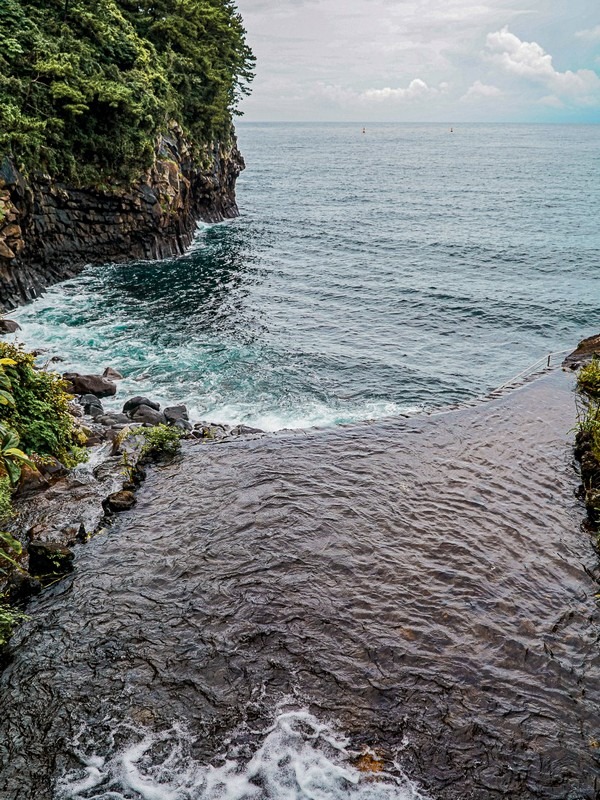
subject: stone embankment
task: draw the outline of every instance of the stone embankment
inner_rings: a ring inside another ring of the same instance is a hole
[[[191,244],[197,221],[214,222],[237,216],[238,211],[235,199],[235,182],[245,164],[233,137],[229,145],[217,144],[207,151],[205,164],[200,166],[192,160],[189,148],[175,126],[169,136],[162,137],[157,147],[154,165],[135,185],[125,188],[77,188],[63,184],[46,175],[23,176],[8,158],[0,163],[0,307],[12,308],[35,297],[46,287],[75,275],[87,264],[163,258],[182,253]]]

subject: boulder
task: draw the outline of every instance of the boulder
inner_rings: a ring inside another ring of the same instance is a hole
[[[236,426],[231,429],[230,434],[236,436],[240,436],[258,434],[262,434],[265,432],[262,430],[241,424]]]
[[[44,490],[50,486],[50,482],[39,470],[24,464],[21,470],[21,474],[16,493],[20,496],[28,496]]]
[[[45,456],[43,461],[38,464],[39,472],[45,477],[50,480],[55,480],[68,474],[68,470],[59,460],[52,456]]]
[[[92,394],[86,394],[81,397],[79,401],[83,408],[85,414],[95,418],[104,414],[104,409],[102,404],[98,397]]]
[[[173,427],[176,427],[182,431],[189,434],[193,429],[192,423],[185,419],[179,419],[172,423]]]
[[[166,420],[163,413],[152,408],[152,407],[142,404],[135,409],[131,416],[132,421],[154,426],[160,424],[165,424]]]
[[[59,544],[39,541],[33,541],[28,545],[29,561],[29,570],[31,574],[37,576],[51,574],[65,574],[73,570],[73,566],[74,554],[69,548]]]
[[[17,332],[15,331],[21,330],[21,326],[15,321],[8,319],[0,319],[0,334],[7,334]]]
[[[99,375],[81,375],[77,373],[64,373],[63,377],[70,386],[70,391],[74,394],[80,395],[91,394],[99,398],[113,396],[116,394],[117,388],[116,384],[112,381]]]
[[[121,490],[110,495],[104,500],[103,505],[106,512],[113,513],[119,513],[131,509],[135,504],[135,496],[133,492],[128,490]]]
[[[131,421],[127,415],[119,413],[108,413],[106,414],[102,414],[95,417],[95,422],[103,425],[107,427],[112,427],[116,425],[126,425]]]
[[[164,413],[167,423],[173,424],[180,420],[190,421],[186,405],[180,404],[182,405],[171,406],[164,409]]]
[[[108,366],[103,372],[102,377],[114,381],[123,379],[123,375],[116,370]]]
[[[156,411],[160,411],[160,404],[150,400],[148,398],[141,396],[136,396],[125,402],[122,411],[125,413],[131,413],[140,406],[144,405]]]

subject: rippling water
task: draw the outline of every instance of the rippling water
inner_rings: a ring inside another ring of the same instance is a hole
[[[570,444],[574,413],[572,379],[557,371],[480,407],[434,415],[210,445],[187,444],[179,463],[151,470],[133,511],[77,551],[75,574],[31,603],[31,618],[12,639],[12,662],[0,679],[0,795],[3,800],[389,800],[594,800],[600,790],[600,619],[595,599],[597,559],[588,536],[579,529],[583,509],[572,493],[576,483]],[[364,748],[382,760],[383,772],[372,776],[357,769]]]
[[[568,347],[600,327],[596,271],[600,257],[600,129],[596,126],[465,126],[450,134],[443,125],[373,125],[364,136],[357,125],[241,125],[238,137],[249,166],[237,185],[241,218],[223,225],[201,228],[191,253],[172,261],[96,267],[17,313],[26,341],[68,358],[65,367],[88,371],[113,365],[128,376],[122,392],[150,393],[166,402],[185,400],[199,418],[248,423],[269,430],[379,417],[417,408],[442,406],[484,394],[546,353]]]

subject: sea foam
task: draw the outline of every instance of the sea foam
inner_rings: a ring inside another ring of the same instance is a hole
[[[59,782],[56,797],[62,800],[210,800],[427,800],[419,788],[396,767],[391,772],[363,773],[352,764],[359,754],[351,749],[349,740],[327,723],[321,722],[308,712],[302,710],[280,713],[258,742],[255,751],[247,758],[230,751],[217,764],[201,764],[189,755],[194,736],[184,727],[175,723],[170,729],[159,732],[130,728],[127,744],[103,755],[86,755],[82,750],[83,731],[75,750],[83,767],[67,774]]]

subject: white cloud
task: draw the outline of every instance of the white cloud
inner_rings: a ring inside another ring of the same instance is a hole
[[[361,98],[368,101],[371,100],[382,101],[415,100],[435,96],[448,89],[448,83],[441,83],[438,88],[430,86],[420,78],[414,78],[406,88],[392,88],[388,87],[381,89],[368,89],[361,94]]]
[[[583,30],[576,32],[575,36],[586,41],[593,42],[600,42],[600,24],[592,28]]]
[[[476,80],[469,88],[465,94],[459,99],[463,102],[475,101],[488,98],[497,98],[503,95],[505,93],[496,86],[485,84],[479,80]]]
[[[582,69],[575,72],[569,70],[562,72],[556,70],[552,62],[552,58],[538,43],[522,41],[505,27],[498,31],[487,35],[486,43],[491,59],[509,73],[541,83],[551,90],[552,94],[567,95],[575,98],[580,97],[586,104],[590,102],[591,96],[597,94],[600,101],[600,78],[594,70]]]

